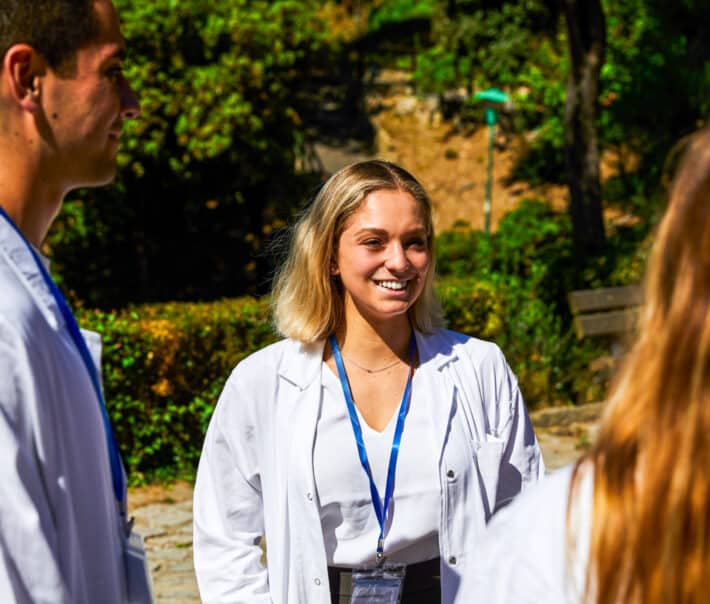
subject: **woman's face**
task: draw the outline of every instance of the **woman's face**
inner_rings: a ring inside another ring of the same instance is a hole
[[[419,205],[410,193],[397,190],[381,189],[369,194],[358,209],[347,221],[338,241],[336,256],[330,272],[340,277],[344,289],[346,318],[354,311],[369,320],[380,321],[404,315],[422,293],[431,258],[426,226]]]

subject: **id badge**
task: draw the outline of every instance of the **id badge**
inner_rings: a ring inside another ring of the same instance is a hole
[[[352,570],[352,583],[351,604],[400,604],[406,569],[406,565],[392,564],[388,564],[369,569]]]
[[[124,561],[126,576],[127,600],[128,604],[153,604],[153,596],[152,581],[149,572],[143,538],[141,535],[132,531],[124,539]]]

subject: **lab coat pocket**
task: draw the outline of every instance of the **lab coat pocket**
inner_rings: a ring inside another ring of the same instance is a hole
[[[496,497],[500,475],[501,462],[505,443],[500,439],[487,434],[488,441],[474,443],[475,454],[478,471],[481,482],[482,494],[485,497],[487,521],[495,511],[496,503]]]

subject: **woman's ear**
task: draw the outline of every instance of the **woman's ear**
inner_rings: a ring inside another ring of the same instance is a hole
[[[330,274],[331,276],[335,276],[339,275],[339,268],[335,259],[331,259],[330,264]]]

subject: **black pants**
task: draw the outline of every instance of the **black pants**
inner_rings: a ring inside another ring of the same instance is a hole
[[[440,577],[440,558],[431,560],[407,566],[402,595],[402,604],[438,604],[441,600]],[[332,567],[328,567],[331,599],[332,604],[349,604],[351,595],[352,569]]]

